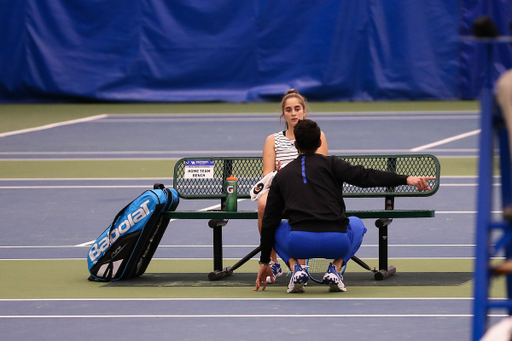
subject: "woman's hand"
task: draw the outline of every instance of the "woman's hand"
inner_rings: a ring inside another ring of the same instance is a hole
[[[257,278],[255,283],[255,287],[253,290],[257,292],[261,285],[262,287],[262,291],[265,290],[266,286],[266,280],[267,276],[270,276],[273,284],[275,282],[270,265],[268,264],[264,264],[266,265],[260,265],[260,267]]]

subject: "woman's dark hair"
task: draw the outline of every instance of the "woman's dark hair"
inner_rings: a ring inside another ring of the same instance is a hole
[[[294,89],[291,89],[287,91],[287,92],[283,97],[281,103],[281,110],[280,121],[284,114],[284,110],[286,103],[289,98],[297,98],[300,104],[301,104],[303,108],[307,113],[309,110],[305,97],[304,97],[298,93],[298,91]],[[288,129],[288,125],[286,122],[286,129]]]
[[[295,137],[298,149],[303,153],[310,152],[315,152],[318,148],[320,144],[321,131],[317,123],[311,120],[307,119],[300,120],[295,126],[294,131]]]

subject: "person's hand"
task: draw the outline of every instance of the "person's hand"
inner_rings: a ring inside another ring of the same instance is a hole
[[[276,169],[278,172],[281,168],[281,162],[279,159],[278,164]]]
[[[421,191],[426,191],[431,189],[428,184],[427,180],[434,180],[437,178],[433,177],[417,177],[409,176],[407,179],[407,184],[410,185],[417,187],[418,191],[423,192]]]
[[[261,285],[262,286],[262,290],[265,290],[266,286],[266,280],[267,276],[270,276],[273,284],[275,282],[270,265],[266,264],[267,265],[260,265],[260,267],[257,278],[255,283],[255,287],[253,290],[257,292]]]

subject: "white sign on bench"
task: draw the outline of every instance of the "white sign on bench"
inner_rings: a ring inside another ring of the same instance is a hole
[[[184,179],[196,179],[200,178],[204,179],[213,178],[214,174],[214,160],[187,160],[185,164],[184,171]]]

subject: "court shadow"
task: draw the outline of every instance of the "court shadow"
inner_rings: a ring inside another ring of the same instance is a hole
[[[250,287],[254,286],[256,278],[256,273],[236,273],[222,279],[214,281],[210,281],[207,274],[189,273],[147,273],[140,277],[119,281],[106,283],[101,287]],[[465,284],[472,280],[473,273],[469,272],[398,272],[394,275],[384,280],[375,280],[372,273],[358,273],[347,273],[344,277],[344,281],[347,286],[442,286],[460,286]],[[289,277],[284,275],[278,278],[274,286],[288,286]],[[310,280],[307,286],[323,285]]]

